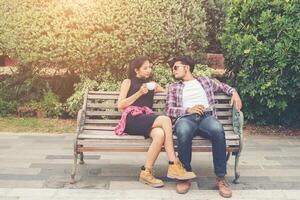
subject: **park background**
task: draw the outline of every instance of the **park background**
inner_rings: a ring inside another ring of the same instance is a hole
[[[82,104],[84,94],[87,89],[110,91],[119,89],[121,81],[126,77],[128,62],[137,55],[148,55],[154,63],[154,79],[165,87],[173,81],[170,68],[166,64],[169,58],[182,54],[192,56],[197,62],[195,75],[203,74],[228,83],[237,89],[243,101],[243,111],[248,127],[256,131],[262,127],[283,130],[288,134],[299,134],[300,116],[300,0],[254,0],[250,1],[234,0],[229,1],[223,0],[132,0],[128,1],[114,0],[44,0],[0,0],[0,66],[0,104],[0,131],[21,131],[32,130],[52,132],[74,132],[76,114]],[[217,66],[214,60],[221,64],[224,55],[224,71],[222,64]],[[209,58],[213,53],[214,59]],[[55,120],[46,120],[51,117]],[[35,118],[45,118],[40,120]]]

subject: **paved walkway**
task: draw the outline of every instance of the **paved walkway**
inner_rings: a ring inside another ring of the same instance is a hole
[[[94,153],[86,154],[85,158],[86,164],[80,165],[76,185],[69,184],[72,161],[73,143],[74,135],[70,134],[55,135],[45,134],[24,134],[0,133],[0,200],[12,199],[29,200],[41,199],[45,200],[70,199],[90,199],[177,199],[221,199],[214,187],[214,178],[212,166],[212,157],[210,153],[193,153],[193,167],[198,176],[193,182],[191,190],[187,195],[179,195],[174,191],[175,181],[169,180],[165,177],[167,169],[167,159],[165,153],[160,154],[156,164],[156,175],[165,180],[166,187],[159,189],[153,189],[136,181],[140,166],[144,163],[145,153]],[[245,147],[240,162],[240,184],[232,184],[233,192],[233,199],[250,200],[256,199],[289,200],[300,199],[300,137],[258,136],[245,136]],[[228,163],[228,179],[233,181],[233,173],[234,159],[231,158]]]

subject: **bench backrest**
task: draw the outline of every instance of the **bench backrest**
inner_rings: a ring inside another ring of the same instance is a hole
[[[93,91],[89,91],[86,95],[84,103],[83,108],[86,112],[86,116],[84,124],[84,130],[113,130],[117,124],[120,118],[121,114],[117,107],[117,103],[119,92],[107,92]],[[232,108],[230,105],[230,97],[222,93],[216,93],[215,97],[217,113],[218,120],[223,124],[225,130],[229,131],[233,130],[232,121]],[[164,114],[166,95],[165,93],[159,93],[154,95],[154,103],[153,108],[156,113],[160,114]]]

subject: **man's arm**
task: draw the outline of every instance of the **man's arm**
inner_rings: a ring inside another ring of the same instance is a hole
[[[173,92],[173,87],[171,83],[168,88],[165,111],[167,115],[173,118],[178,118],[178,117],[183,115],[187,113],[186,109],[185,109],[182,107],[176,107],[176,89],[175,87]]]
[[[213,91],[216,92],[221,91],[227,94],[228,95],[232,96],[231,98],[231,102],[230,103],[232,107],[234,105],[238,112],[239,112],[242,107],[242,103],[239,95],[237,91],[233,88],[226,84],[221,82],[216,79],[210,79],[212,83],[213,87]]]
[[[235,89],[224,83],[223,83],[216,79],[210,79],[211,83],[212,83],[213,91],[216,92],[224,92],[226,94],[231,96],[233,91],[235,91]]]

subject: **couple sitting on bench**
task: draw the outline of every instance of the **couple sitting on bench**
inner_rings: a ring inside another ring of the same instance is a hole
[[[195,178],[196,174],[192,171],[191,163],[192,151],[192,138],[198,135],[208,139],[212,142],[212,147],[214,170],[216,177],[216,185],[221,196],[226,197],[232,197],[232,192],[230,186],[225,178],[226,172],[226,143],[224,131],[222,124],[215,117],[216,111],[214,107],[214,92],[220,91],[232,96],[231,102],[236,108],[238,112],[241,108],[241,101],[237,91],[233,88],[216,80],[203,76],[195,78],[192,74],[195,64],[192,59],[186,56],[179,56],[171,59],[169,63],[174,77],[178,82],[170,84],[167,93],[166,106],[165,111],[168,116],[159,115],[155,115],[152,110],[154,93],[166,91],[160,85],[151,80],[152,74],[152,67],[149,59],[145,56],[139,56],[130,62],[128,73],[128,78],[122,82],[118,103],[118,107],[122,112],[122,116],[115,130],[116,135],[121,135],[125,133],[129,135],[141,135],[147,138],[151,138],[152,142],[147,153],[145,165],[141,167],[141,171],[139,177],[139,181],[154,187],[161,187],[164,185],[163,181],[154,177],[153,166],[163,145],[168,156],[169,162],[167,177],[179,180],[176,186],[176,191],[182,194],[188,192],[191,184],[191,179]],[[173,134],[172,123],[174,126],[174,133],[177,137],[178,145],[178,159],[175,153],[173,142]]]

